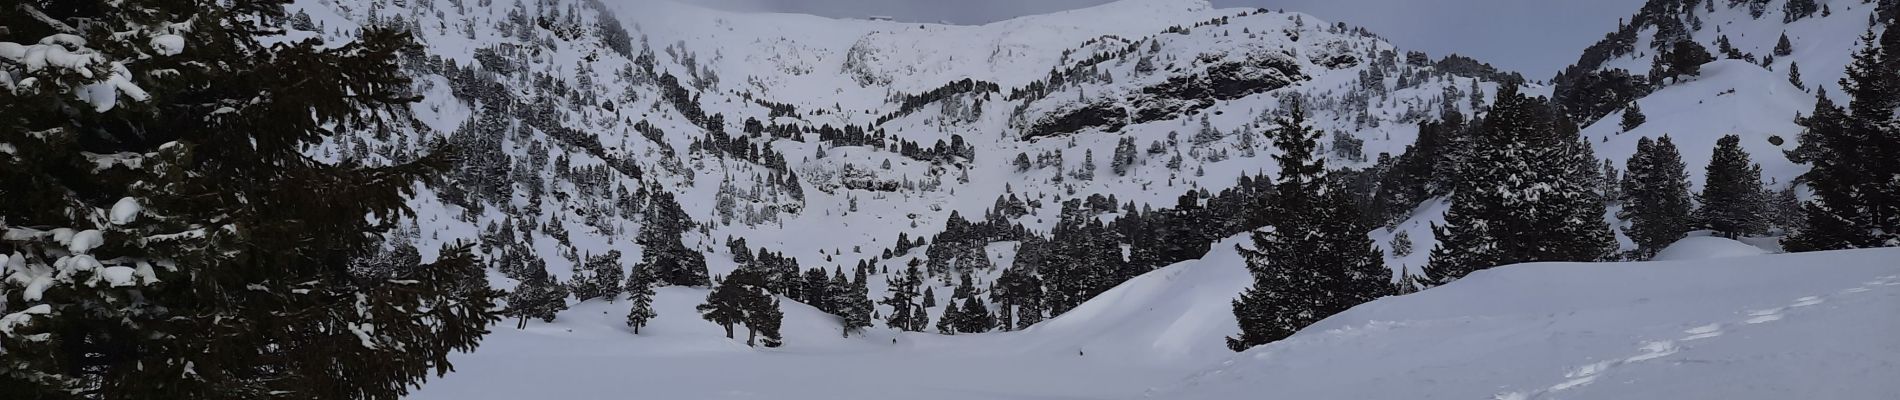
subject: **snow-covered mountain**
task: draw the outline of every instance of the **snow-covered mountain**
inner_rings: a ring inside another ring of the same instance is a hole
[[[1326,134],[1333,165],[1368,167],[1380,153],[1398,153],[1413,140],[1417,123],[1434,118],[1447,108],[1470,114],[1508,75],[1462,59],[1437,60],[1395,48],[1371,33],[1298,14],[1249,9],[1214,9],[1202,1],[1136,0],[979,26],[957,26],[829,19],[800,15],[724,13],[671,2],[544,2],[308,1],[296,3],[298,34],[345,38],[366,24],[407,24],[423,45],[412,62],[425,101],[415,106],[415,130],[327,146],[314,152],[334,158],[399,159],[420,152],[436,138],[476,150],[452,187],[428,189],[416,202],[424,244],[470,239],[511,226],[559,279],[584,257],[617,249],[627,264],[639,259],[640,204],[649,193],[669,191],[701,227],[688,234],[688,246],[719,254],[737,237],[813,266],[849,266],[865,258],[900,265],[906,259],[878,257],[900,233],[919,239],[938,234],[953,212],[975,220],[1012,195],[1028,206],[1008,221],[1045,234],[1055,224],[1064,202],[1101,194],[1136,207],[1171,208],[1181,195],[1201,191],[1201,198],[1237,185],[1241,176],[1275,173],[1266,157],[1276,151],[1257,135],[1288,99],[1303,99]],[[1112,165],[1121,140],[1138,147],[1124,171]],[[722,274],[734,267],[715,254],[711,273]]]

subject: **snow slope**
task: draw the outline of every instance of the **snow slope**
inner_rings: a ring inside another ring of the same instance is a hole
[[[1681,261],[1589,264],[1554,263],[1505,266],[1477,273],[1447,286],[1368,303],[1314,325],[1288,339],[1254,348],[1171,387],[1149,393],[1150,398],[1181,399],[1285,398],[1596,399],[1667,398],[1718,399],[1892,399],[1900,394],[1900,339],[1890,333],[1900,322],[1900,265],[1893,262],[1900,249],[1878,249]]]
[[[833,317],[787,302],[785,331],[788,348],[755,350],[722,338],[716,325],[681,317],[705,294],[702,289],[666,288],[656,304],[663,318],[636,337],[620,323],[622,309],[599,302],[582,303],[553,324],[534,324],[526,331],[503,329],[487,338],[480,352],[455,356],[458,372],[423,387],[416,399],[550,398],[789,399],[1087,399],[1380,398],[1612,399],[1677,397],[1717,399],[1889,399],[1900,395],[1900,341],[1890,333],[1900,315],[1900,248],[1602,264],[1548,263],[1497,267],[1429,291],[1378,300],[1325,320],[1285,340],[1234,355],[1220,341],[1235,327],[1227,302],[1246,285],[1246,274],[1232,245],[1247,241],[1236,237],[1222,242],[1209,257],[1164,268],[1125,283],[1067,314],[1020,332],[950,336],[871,329],[865,336],[839,337]]]

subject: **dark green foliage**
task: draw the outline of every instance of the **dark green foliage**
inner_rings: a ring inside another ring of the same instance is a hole
[[[1791,41],[1790,41],[1785,32],[1783,32],[1780,37],[1776,46],[1773,50],[1773,54],[1777,57],[1785,57],[1791,55],[1793,50]]]
[[[554,322],[559,312],[567,309],[566,300],[570,293],[567,287],[555,282],[546,272],[544,267],[531,268],[526,272],[528,279],[524,280],[507,296],[508,306],[506,314],[518,319],[517,329],[525,328],[527,319],[539,319],[545,322]]]
[[[1900,128],[1895,128],[1893,111],[1900,103],[1900,73],[1894,66],[1900,64],[1900,53],[1888,49],[1900,48],[1900,24],[1888,23],[1878,38],[1870,31],[1862,40],[1864,46],[1849,65],[1842,83],[1851,100],[1845,110],[1827,100],[1824,92],[1818,97],[1815,111],[1802,122],[1808,129],[1799,136],[1800,146],[1788,155],[1794,161],[1808,164],[1812,168],[1803,177],[1815,194],[1815,201],[1807,206],[1807,219],[1804,229],[1787,238],[1786,247],[1793,251],[1806,251],[1900,245]],[[1882,2],[1882,12],[1899,9]]]
[[[1791,23],[1814,15],[1821,8],[1814,0],[1788,0],[1784,7],[1784,23]],[[1777,49],[1777,55],[1786,55],[1781,53]]]
[[[1680,153],[1667,135],[1655,140],[1646,137],[1639,140],[1637,150],[1626,163],[1627,172],[1621,183],[1625,201],[1620,217],[1631,221],[1625,232],[1637,246],[1635,258],[1647,259],[1663,248],[1684,237],[1692,227],[1689,182]]]
[[[1560,75],[1558,84],[1554,91],[1555,101],[1562,106],[1566,112],[1579,122],[1591,123],[1647,95],[1652,89],[1652,84],[1659,83],[1640,75],[1634,75],[1622,68],[1600,71],[1578,72],[1574,75]]]
[[[495,297],[467,246],[446,246],[431,263],[410,256],[376,258],[392,227],[413,214],[404,204],[419,182],[434,183],[454,156],[445,150],[406,163],[372,166],[347,162],[333,164],[306,157],[303,150],[356,132],[399,127],[411,83],[398,66],[396,55],[413,47],[407,34],[369,27],[350,43],[264,42],[282,31],[261,21],[285,21],[284,1],[211,1],[169,0],[83,1],[0,0],[0,42],[35,43],[61,33],[82,37],[101,62],[80,71],[59,67],[25,71],[16,63],[0,62],[0,73],[35,80],[35,88],[0,92],[0,179],[6,200],[0,202],[0,254],[14,255],[0,312],[17,324],[0,338],[0,398],[399,398],[430,376],[449,371],[448,353],[473,350],[497,317]],[[125,65],[124,78],[150,96],[104,88],[118,103],[108,108],[80,100],[82,88],[116,75],[108,62]],[[83,282],[128,269],[135,273],[124,285],[55,284],[30,293],[21,286],[44,271],[63,274],[59,282]],[[58,244],[53,229],[98,233],[101,247],[75,249]],[[154,50],[153,38],[167,32],[181,36],[187,46],[176,55]],[[101,213],[124,201],[143,206],[136,219],[114,221]],[[369,274],[350,266],[380,264]]]
[[[998,280],[990,297],[998,304],[998,327],[1006,332],[1027,327],[1041,321],[1042,285],[1041,278],[1019,266],[1006,270]]]
[[[576,271],[569,285],[571,293],[580,301],[595,299],[604,299],[611,303],[623,292],[623,280],[625,273],[620,263],[621,253],[617,250],[612,250],[607,254],[586,257],[584,263],[576,266]]]
[[[1445,284],[1478,270],[1506,264],[1541,261],[1590,261],[1604,259],[1616,245],[1603,219],[1604,203],[1597,189],[1601,184],[1595,159],[1568,120],[1553,112],[1542,99],[1525,97],[1514,86],[1501,91],[1491,110],[1471,136],[1471,153],[1457,169],[1457,182],[1445,224],[1433,227],[1439,241],[1422,281],[1431,285]]]
[[[1274,200],[1266,212],[1269,229],[1253,232],[1253,249],[1240,248],[1254,282],[1232,305],[1240,325],[1240,336],[1226,338],[1229,348],[1237,351],[1278,340],[1328,316],[1391,293],[1390,273],[1360,222],[1357,202],[1338,180],[1328,180],[1324,162],[1315,158],[1320,134],[1306,125],[1304,110],[1295,102],[1288,117],[1279,118],[1277,129],[1268,135],[1282,153],[1274,156],[1282,172],[1274,187]]]
[[[783,344],[779,329],[783,316],[777,296],[768,290],[766,278],[760,269],[740,268],[724,279],[708,294],[706,302],[696,307],[703,319],[721,326],[729,339],[734,337],[734,327],[742,323],[747,327],[748,337],[746,343],[749,347],[759,345],[759,336],[764,336],[763,344],[767,347],[777,347]]]
[[[1621,129],[1626,132],[1635,129],[1647,121],[1646,116],[1642,113],[1639,103],[1635,102],[1631,102],[1624,112],[1620,124]]]
[[[1789,83],[1797,88],[1805,91],[1807,88],[1801,77],[1802,75],[1798,63],[1790,62],[1788,76]]]
[[[1732,239],[1766,232],[1766,224],[1760,166],[1751,162],[1747,152],[1739,147],[1740,137],[1735,135],[1727,135],[1718,140],[1712,159],[1705,172],[1705,186],[1697,197],[1701,204],[1695,215],[1696,221],[1703,227],[1712,231],[1718,235]]]
[[[921,273],[917,268],[918,264],[914,259],[901,276],[887,278],[888,288],[887,296],[879,303],[892,307],[893,311],[885,317],[885,323],[889,328],[907,331],[922,331],[928,322],[925,310],[916,300],[919,295],[919,288],[922,284]]]
[[[703,254],[682,244],[681,235],[691,228],[692,222],[671,194],[663,191],[652,194],[647,209],[646,224],[635,240],[643,249],[641,266],[650,269],[660,285],[695,286],[707,286],[711,285]]]
[[[636,266],[630,274],[625,286],[625,290],[631,307],[626,321],[628,326],[633,329],[633,333],[637,334],[651,319],[657,317],[657,313],[652,306],[653,298],[656,294],[653,288],[654,282],[654,277],[646,268]]]
[[[1668,52],[1664,53],[1666,65],[1665,77],[1679,79],[1683,76],[1695,76],[1700,75],[1700,69],[1702,65],[1716,60],[1703,45],[1692,40],[1683,40],[1676,43]]]

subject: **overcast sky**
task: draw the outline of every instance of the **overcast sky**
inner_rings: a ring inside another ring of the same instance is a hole
[[[1407,49],[1425,51],[1436,56],[1454,52],[1469,55],[1504,68],[1522,72],[1532,79],[1547,79],[1564,66],[1575,62],[1581,50],[1615,28],[1618,21],[1635,13],[1644,0],[1213,0],[1217,7],[1262,7],[1306,12],[1328,20],[1368,27]],[[892,16],[901,20],[976,24],[1103,3],[1109,0],[688,0],[695,3],[742,11],[799,12],[837,17]]]

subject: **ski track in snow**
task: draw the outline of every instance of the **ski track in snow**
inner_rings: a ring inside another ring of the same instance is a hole
[[[1900,286],[1900,275],[1888,275],[1864,282],[1861,286],[1839,290],[1834,296],[1807,296],[1795,299],[1785,306],[1745,311],[1747,317],[1739,323],[1713,323],[1692,328],[1682,331],[1686,335],[1675,339],[1647,340],[1638,348],[1639,353],[1619,359],[1614,359],[1586,364],[1572,369],[1563,376],[1564,380],[1545,388],[1528,392],[1516,391],[1501,392],[1493,396],[1493,400],[1524,400],[1547,398],[1554,394],[1585,386],[1596,381],[1605,373],[1624,365],[1646,362],[1671,356],[1685,348],[1680,343],[1712,338],[1722,336],[1725,332],[1724,327],[1741,327],[1778,321],[1782,319],[1791,311],[1825,303],[1829,297],[1849,295],[1868,292],[1883,287]]]

